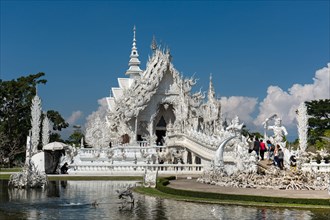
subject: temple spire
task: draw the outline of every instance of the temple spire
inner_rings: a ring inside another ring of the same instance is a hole
[[[128,63],[129,68],[126,72],[126,75],[130,75],[130,78],[135,78],[140,77],[140,75],[143,71],[139,68],[140,62],[138,58],[139,57],[136,45],[136,28],[134,25],[133,32],[133,42],[130,56],[129,65]]]
[[[212,80],[212,74],[210,74],[209,90],[208,93],[208,100],[211,101],[215,100],[215,93]]]
[[[156,50],[158,46],[157,47],[157,43],[154,34],[153,36],[152,43],[151,44],[151,48],[154,53],[155,51]]]

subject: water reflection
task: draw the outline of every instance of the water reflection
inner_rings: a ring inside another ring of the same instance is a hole
[[[0,219],[181,219],[282,219],[323,219],[329,216],[330,212],[322,210],[321,212],[306,210],[299,210],[291,209],[244,207],[240,206],[204,204],[185,202],[180,202],[141,195],[134,193],[135,203],[123,203],[118,197],[116,190],[122,190],[130,186],[134,186],[138,183],[130,181],[51,181],[46,190],[31,190],[7,189],[7,181],[0,181]],[[98,205],[91,205],[96,201]]]

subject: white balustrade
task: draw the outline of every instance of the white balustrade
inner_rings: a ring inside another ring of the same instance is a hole
[[[118,175],[142,175],[147,168],[153,171],[158,171],[159,174],[179,175],[180,174],[200,174],[204,171],[203,165],[181,164],[145,164],[141,165],[137,164],[124,164],[120,165],[106,164],[103,165],[99,164],[81,164],[77,165],[71,164],[73,165],[69,165],[69,174],[77,174],[75,175],[90,173],[88,174],[101,175],[115,174]]]
[[[320,172],[324,173],[325,172],[330,173],[330,163],[325,163],[324,159],[323,161],[322,159],[321,163],[317,163],[316,161],[311,161],[310,163],[306,163],[302,164],[302,169],[303,171],[316,172]]]

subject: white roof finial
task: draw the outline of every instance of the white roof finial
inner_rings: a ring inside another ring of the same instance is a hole
[[[136,27],[134,24],[133,33],[133,48],[136,49]]]
[[[154,52],[157,48],[157,41],[156,43],[155,35],[153,35],[153,37],[151,45],[151,48]]]
[[[139,68],[140,62],[138,58],[139,57],[136,45],[136,28],[134,24],[133,31],[133,41],[130,58],[129,63],[129,68],[126,72],[127,75],[130,75],[130,78],[133,78],[140,77],[140,75],[143,71]]]
[[[212,80],[212,73],[210,73],[210,80],[209,85],[208,98],[211,102],[212,101],[215,99],[215,93]]]

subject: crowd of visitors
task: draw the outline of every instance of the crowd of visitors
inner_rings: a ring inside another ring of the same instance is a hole
[[[272,164],[276,166],[283,171],[284,167],[284,153],[279,144],[274,145],[270,140],[267,140],[264,144],[263,140],[256,137],[253,143],[253,148],[248,149],[250,154],[254,151],[257,155],[259,160],[264,160],[265,158],[265,152],[267,152],[267,160],[272,162]],[[291,156],[290,161],[290,167],[293,167],[292,170],[295,170],[296,164],[296,160],[294,156]]]

